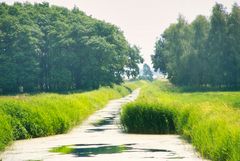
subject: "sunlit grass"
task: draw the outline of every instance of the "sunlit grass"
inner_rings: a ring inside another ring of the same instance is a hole
[[[115,84],[112,88],[108,87],[103,87],[97,90],[81,93],[69,94],[65,95],[61,94],[54,94],[44,93],[31,96],[24,95],[10,96],[0,97],[0,150],[3,150],[12,140],[31,138],[52,135],[56,134],[65,133],[74,126],[79,124],[95,111],[103,107],[111,99],[119,98],[128,94],[132,90],[145,83],[140,81],[138,82],[132,82],[126,83],[121,86]]]
[[[175,132],[182,135],[182,136],[190,141],[202,155],[215,161],[240,161],[240,110],[239,108],[240,92],[205,92],[183,93],[180,88],[175,87],[167,82],[161,82],[157,81],[141,89],[140,97],[136,101],[125,106],[122,111],[121,120],[124,128],[127,132],[142,133],[172,133],[175,127]]]

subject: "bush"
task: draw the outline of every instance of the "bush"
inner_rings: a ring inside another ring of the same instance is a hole
[[[163,134],[176,132],[191,142],[202,155],[214,161],[240,161],[240,155],[239,151],[240,147],[240,113],[238,104],[240,96],[240,92],[205,92],[181,93],[179,88],[173,86],[167,82],[156,81],[147,85],[142,89],[139,97],[135,102],[125,105],[121,114],[121,122],[125,131],[133,133],[152,133],[156,134],[163,133]]]
[[[123,109],[121,115],[121,122],[125,131],[131,133],[153,133],[158,134],[175,133],[174,116],[174,112],[170,109],[162,107],[163,108],[158,108],[153,104],[149,104],[140,102],[137,103],[131,103],[126,105]]]

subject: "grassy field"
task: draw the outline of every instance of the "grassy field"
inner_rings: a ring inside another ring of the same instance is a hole
[[[140,86],[145,82],[138,82],[126,83],[121,86],[115,84],[112,88],[108,87],[103,87],[97,90],[87,92],[72,94],[53,94],[45,93],[33,95],[29,95],[3,96],[0,97],[0,150],[2,150],[14,140],[21,139],[52,135],[56,134],[65,133],[74,126],[79,124],[91,114],[95,111],[101,108],[111,99],[119,98],[126,95],[130,93],[130,91]]]
[[[195,146],[198,151],[204,156],[214,161],[240,161],[240,92],[180,92],[183,90],[174,86],[167,82],[156,81],[143,87],[139,97],[135,102],[127,104],[123,109],[121,115],[121,120],[124,130],[131,133],[177,133],[181,135]]]

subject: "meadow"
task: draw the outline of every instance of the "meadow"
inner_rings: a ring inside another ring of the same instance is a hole
[[[220,92],[216,91],[212,92],[184,92],[183,88],[180,88],[173,85],[166,81],[156,81],[143,87],[137,100],[124,106],[121,113],[121,121],[123,129],[127,132],[132,133],[161,134],[179,134],[193,145],[200,154],[205,157],[214,161],[239,161],[240,159],[240,92],[232,92],[228,91]]]
[[[14,96],[1,96],[0,99],[0,151],[4,150],[5,148],[15,140],[32,138],[52,135],[64,133],[68,132],[70,129],[79,124],[95,111],[103,107],[107,104],[108,101],[112,99],[119,98],[128,94],[133,90],[143,84],[142,80],[137,82],[129,82],[122,85],[113,85],[113,87],[101,87],[100,89],[86,92],[71,94],[42,93],[33,95],[25,94],[18,95]]]

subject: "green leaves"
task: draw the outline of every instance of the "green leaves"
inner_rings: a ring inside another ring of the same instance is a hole
[[[190,24],[187,23],[182,16],[179,17],[177,23],[172,25],[164,31],[160,39],[156,42],[154,55],[152,55],[153,66],[155,70],[159,70],[164,74],[166,74],[171,82],[178,85],[193,86],[207,86],[220,87],[235,88],[240,85],[239,65],[240,63],[239,55],[240,51],[239,45],[240,41],[239,36],[240,38],[240,8],[235,4],[232,9],[232,13],[228,14],[222,4],[216,4],[213,8],[211,17],[209,22],[204,16],[197,16],[195,20]]]
[[[0,6],[1,10],[0,29],[0,73],[0,88],[3,93],[14,92],[18,92],[20,86],[25,92],[32,91],[56,91],[74,89],[88,89],[97,88],[104,85],[110,85],[113,83],[122,83],[124,75],[131,77],[136,77],[139,73],[137,64],[142,62],[142,59],[137,48],[129,45],[120,29],[113,25],[87,16],[76,8],[69,10],[63,7],[51,6],[47,3],[34,4],[24,3],[16,3],[11,6],[1,3]]]

